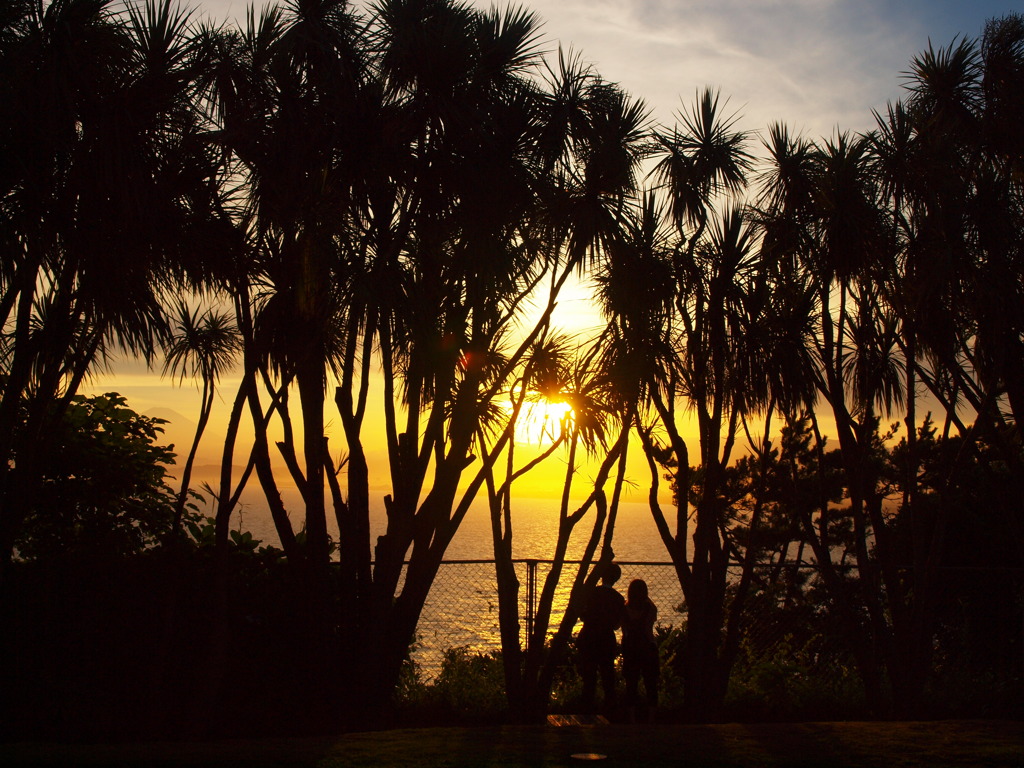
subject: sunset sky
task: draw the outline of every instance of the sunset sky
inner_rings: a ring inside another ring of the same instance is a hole
[[[850,131],[872,128],[871,110],[899,96],[901,76],[912,56],[929,45],[947,45],[956,35],[980,36],[985,20],[1013,11],[1024,12],[1024,0],[699,0],[529,0],[518,4],[537,12],[548,50],[555,51],[559,45],[579,51],[606,78],[647,101],[659,121],[671,124],[675,112],[705,85],[716,86],[745,117],[743,126],[756,131],[779,119],[812,136],[829,135],[837,125]],[[242,0],[195,0],[185,4],[216,19],[243,18],[247,3]],[[470,3],[485,9],[493,4],[486,0]]]
[[[738,126],[757,133],[778,120],[786,123],[795,131],[814,138],[832,135],[836,129],[856,131],[873,127],[872,109],[884,109],[887,102],[899,98],[902,78],[911,57],[930,45],[945,46],[957,36],[979,37],[986,20],[1013,11],[1024,12],[1024,0],[995,2],[987,0],[720,0],[709,2],[674,0],[534,0],[522,4],[535,11],[543,23],[544,49],[555,52],[559,46],[580,52],[602,75],[648,103],[655,121],[671,126],[676,112],[692,103],[695,92],[707,85],[718,88],[732,110],[742,115]],[[198,406],[198,389],[187,382],[181,386],[138,363],[121,361],[108,373],[96,377],[82,392],[120,391],[137,411],[172,419],[166,433],[182,456],[186,451]],[[228,401],[233,395],[236,383],[229,378],[222,382],[220,412],[210,430],[198,463],[214,464]],[[239,0],[205,0],[184,4],[218,21],[243,16],[247,4]],[[595,320],[583,294],[562,304],[584,324]]]

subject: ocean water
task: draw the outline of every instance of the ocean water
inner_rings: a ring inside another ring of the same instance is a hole
[[[553,554],[557,533],[559,500],[550,498],[522,498],[512,500],[513,557],[525,559],[548,559]],[[613,542],[616,558],[622,560],[667,560],[665,552],[645,499],[633,498],[620,503]],[[486,502],[477,500],[472,506],[446,552],[447,560],[494,559],[489,514]],[[279,540],[265,500],[258,489],[249,489],[243,495],[241,505],[232,518],[232,528],[246,530],[265,544],[279,546]],[[570,558],[579,557],[591,532],[596,512],[593,507],[575,529],[570,546]],[[300,496],[296,488],[282,488],[282,498],[297,530],[302,526],[302,508]],[[386,520],[382,496],[371,500],[371,539],[375,538],[384,532]],[[328,502],[327,524],[330,535],[336,539],[339,532]],[[664,504],[663,511],[669,516],[675,512]],[[212,515],[212,506],[199,511]]]
[[[437,676],[446,649],[464,647],[474,652],[486,653],[500,648],[497,595],[490,522],[486,503],[477,501],[470,510],[449,547],[421,615],[413,657],[426,680]],[[624,594],[631,579],[644,578],[659,612],[659,624],[679,624],[682,593],[645,500],[634,498],[620,503],[613,540],[616,560],[622,564],[622,578],[616,586]],[[513,500],[513,557],[518,560],[537,560],[534,566],[522,561],[516,565],[520,588],[520,635],[525,639],[528,612],[527,595],[528,568],[534,568],[537,599],[549,574],[557,535],[558,499],[523,498]],[[553,633],[561,619],[579,565],[570,561],[580,559],[597,515],[593,509],[578,524],[571,539],[567,563],[556,588],[549,632]],[[265,501],[257,490],[243,498],[243,504],[231,525],[248,531],[265,544],[279,546],[279,541]],[[300,498],[296,489],[283,489],[282,497],[298,528],[301,520]],[[371,540],[384,532],[385,516],[382,500],[371,508]],[[328,525],[332,536],[337,538],[337,528],[328,509]]]

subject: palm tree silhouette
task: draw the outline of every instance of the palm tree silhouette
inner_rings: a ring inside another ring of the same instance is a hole
[[[190,309],[183,301],[178,307],[175,328],[165,352],[164,372],[177,377],[180,384],[186,376],[199,379],[201,383],[200,409],[195,434],[182,470],[181,483],[176,502],[172,535],[177,535],[188,498],[192,471],[198,448],[213,408],[217,381],[234,363],[241,346],[237,330],[226,313],[209,308],[202,312],[198,308]]]
[[[45,448],[51,418],[58,418],[90,370],[116,348],[149,360],[166,331],[163,292],[199,272],[198,264],[211,251],[209,195],[217,177],[217,158],[204,143],[194,81],[204,65],[190,37],[190,15],[174,10],[169,2],[153,2],[118,13],[105,0],[63,0],[46,4],[21,3],[10,6],[0,50],[4,95],[0,126],[5,148],[2,194],[6,211],[4,236],[10,258],[5,258],[0,310],[15,332],[4,340],[4,380],[0,416],[0,558],[6,563],[20,518],[18,498],[31,493],[34,457]]]

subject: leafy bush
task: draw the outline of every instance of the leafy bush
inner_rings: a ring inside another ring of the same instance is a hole
[[[665,712],[681,711],[683,706],[682,658],[685,651],[685,635],[684,626],[657,626],[655,632],[655,638],[659,651],[660,669],[659,678],[659,709]]]
[[[501,652],[496,650],[486,654],[461,646],[445,650],[439,675],[433,682],[423,683],[412,666],[408,668],[402,686],[400,707],[406,715],[419,722],[494,723],[504,719],[508,712]]]
[[[43,459],[38,490],[34,494],[16,546],[18,558],[28,560],[75,553],[104,557],[136,554],[167,536],[173,523],[175,494],[167,482],[167,466],[174,463],[173,446],[158,445],[164,420],[140,415],[128,407],[125,398],[115,392],[90,397],[76,396],[71,401],[48,442],[53,446]]]
[[[864,697],[859,678],[853,669],[833,659],[826,659],[814,650],[814,640],[804,644],[797,643],[791,634],[787,634],[765,651],[758,652],[748,640],[741,644],[740,654],[734,666],[726,699],[726,709],[729,719],[745,721],[767,721],[809,719],[837,719],[865,715]]]
[[[494,651],[487,654],[471,651],[467,646],[446,650],[439,675],[433,686],[440,703],[460,718],[490,720],[503,716],[507,709],[503,666],[500,652]]]

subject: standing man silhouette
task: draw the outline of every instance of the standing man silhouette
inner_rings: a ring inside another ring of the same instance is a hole
[[[605,709],[609,710],[615,705],[616,693],[615,657],[619,654],[615,631],[623,624],[625,600],[613,586],[621,575],[621,568],[615,563],[607,563],[602,572],[602,583],[594,588],[588,597],[581,613],[583,625],[577,637],[577,648],[579,656],[579,669],[583,684],[583,706],[587,712],[594,712],[597,679],[600,675],[604,696]]]

